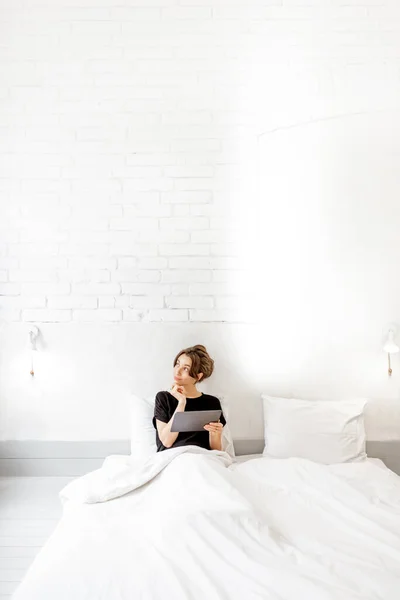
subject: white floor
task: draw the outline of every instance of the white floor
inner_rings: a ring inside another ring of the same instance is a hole
[[[9,600],[35,557],[43,546],[53,531],[62,514],[62,507],[57,493],[74,477],[0,477],[0,600]]]

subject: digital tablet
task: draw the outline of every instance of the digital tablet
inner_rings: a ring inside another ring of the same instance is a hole
[[[221,410],[201,410],[203,411],[198,411],[176,412],[171,427],[171,432],[186,432],[203,431],[205,425],[211,422],[218,422],[222,412]]]

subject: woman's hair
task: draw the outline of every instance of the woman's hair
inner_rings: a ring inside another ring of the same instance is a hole
[[[183,354],[185,354],[191,358],[192,362],[189,375],[197,380],[198,373],[203,373],[202,378],[198,381],[202,381],[205,379],[210,377],[214,369],[214,360],[209,355],[204,345],[199,344],[194,346],[181,350],[174,359],[173,366],[175,366],[179,357]]]

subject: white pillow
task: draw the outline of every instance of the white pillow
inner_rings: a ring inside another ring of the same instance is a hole
[[[156,441],[156,431],[153,425],[152,421],[154,414],[155,396],[142,397],[132,393],[131,398],[130,412],[131,424],[131,454],[138,458],[146,457],[157,452]],[[232,436],[229,428],[228,411],[228,403],[222,396],[217,396],[220,400],[222,409],[227,422],[223,429],[222,442],[222,449],[228,453],[234,459],[235,454]]]
[[[152,423],[152,419],[154,414],[155,396],[142,397],[132,393],[131,400],[130,410],[131,430],[131,454],[137,458],[146,458],[157,451],[156,442],[156,432]]]
[[[306,400],[290,398],[273,397],[266,394],[260,394],[263,400],[265,445],[263,455],[278,458],[300,457],[324,464],[330,464],[364,460],[366,456],[366,437],[363,414],[367,399],[358,399],[338,401],[330,400]]]

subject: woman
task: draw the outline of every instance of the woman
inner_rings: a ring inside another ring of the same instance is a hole
[[[210,423],[204,426],[205,431],[193,432],[170,432],[173,419],[175,412],[222,409],[218,397],[198,392],[195,384],[211,376],[214,369],[214,362],[203,345],[196,345],[180,351],[173,361],[174,373],[174,383],[169,391],[159,391],[156,396],[153,424],[156,429],[156,436],[157,452],[173,447],[189,445],[196,445],[211,450],[222,450],[222,431],[226,421],[222,412],[219,423]]]

